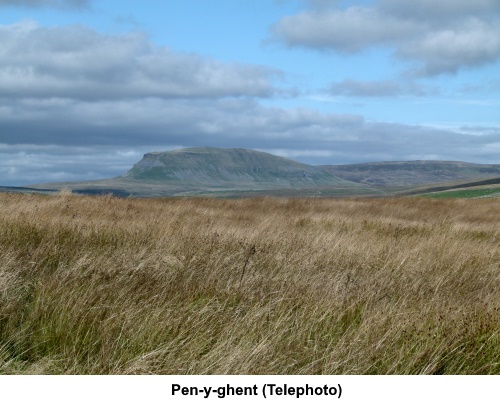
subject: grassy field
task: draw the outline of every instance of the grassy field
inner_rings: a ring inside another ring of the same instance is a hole
[[[500,372],[500,199],[436,200],[425,198],[383,199],[129,199],[76,196],[65,193],[56,196],[0,194],[0,373],[143,374],[496,374]]]

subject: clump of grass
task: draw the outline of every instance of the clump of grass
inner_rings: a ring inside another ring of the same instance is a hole
[[[110,196],[86,197],[62,193],[53,197],[0,193],[0,373],[105,374],[387,374],[496,374],[500,372],[500,230],[499,200],[361,199],[255,199],[233,200],[197,199],[121,199]]]

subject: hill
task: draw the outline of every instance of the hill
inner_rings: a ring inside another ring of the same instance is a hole
[[[111,193],[118,196],[172,196],[201,195],[234,197],[243,196],[268,195],[291,196],[338,195],[342,196],[351,195],[380,194],[377,190],[342,179],[318,167],[308,165],[267,153],[244,149],[198,148],[188,148],[173,151],[148,153],[126,173],[116,178],[94,181],[40,184],[31,186],[38,189],[61,189],[66,188],[78,193],[89,194],[102,194]]]
[[[445,161],[421,161],[385,162],[343,165],[330,165],[318,166],[322,169],[331,174],[350,181],[376,187],[400,187],[465,180],[477,180],[500,177],[500,165],[475,164],[463,162]]]
[[[148,153],[130,170],[120,178],[143,181],[209,187],[240,188],[269,188],[273,187],[287,188],[343,184],[347,182],[319,168],[267,153],[244,149],[196,148],[189,148],[167,152]]]

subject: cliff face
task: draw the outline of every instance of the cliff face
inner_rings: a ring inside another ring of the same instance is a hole
[[[244,149],[192,148],[166,152],[148,153],[128,172],[121,177],[136,180],[170,183],[201,184],[217,187],[236,185],[275,186],[286,187],[320,186],[344,183],[346,182],[320,168],[304,164],[266,153]]]

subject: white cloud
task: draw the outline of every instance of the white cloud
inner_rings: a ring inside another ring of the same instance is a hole
[[[152,97],[180,98],[199,97],[229,97],[234,96],[265,97],[272,95],[275,90],[271,81],[281,73],[262,66],[224,63],[194,54],[176,52],[164,47],[155,47],[144,34],[137,33],[118,36],[103,35],[82,26],[45,28],[38,27],[34,22],[0,26],[0,94],[6,96],[40,98],[109,99]]]
[[[397,55],[402,58],[419,61],[423,64],[417,71],[420,76],[431,76],[443,73],[455,73],[462,67],[477,67],[494,62],[500,58],[500,19],[496,24],[482,21],[475,18],[455,26],[444,29],[437,29],[415,40],[408,42],[405,46],[398,49]]]
[[[391,43],[396,38],[411,35],[417,27],[412,21],[405,21],[382,14],[377,9],[366,7],[352,7],[345,10],[311,11],[305,11],[298,14],[282,18],[272,29],[275,35],[290,46],[303,46],[326,50],[331,49],[342,52],[357,52],[369,46]]]
[[[272,27],[274,38],[291,47],[305,47],[318,50],[340,52],[359,52],[372,47],[384,47],[393,51],[399,59],[415,63],[414,73],[421,76],[433,76],[445,73],[455,73],[464,68],[476,68],[500,60],[500,3],[496,0],[419,0],[404,2],[397,0],[380,0],[371,6],[353,6],[346,8],[333,8],[322,10],[312,7],[294,15],[285,16]]]

